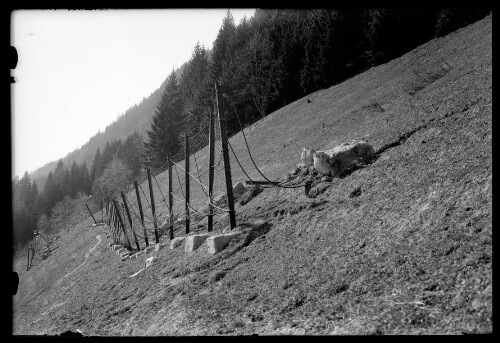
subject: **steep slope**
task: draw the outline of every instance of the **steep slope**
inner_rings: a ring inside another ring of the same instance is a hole
[[[144,266],[144,259],[122,263],[101,244],[94,251],[79,271],[61,280],[63,276],[80,265],[67,260],[69,253],[58,252],[27,273],[21,270],[20,296],[15,301],[14,321],[16,334],[55,333],[79,329],[89,335],[298,334],[437,334],[483,333],[492,331],[492,162],[491,149],[492,89],[491,16],[444,37],[430,41],[407,54],[328,89],[316,92],[277,111],[245,130],[254,159],[268,177],[281,178],[299,161],[301,147],[330,148],[348,139],[366,139],[379,152],[373,163],[331,183],[322,183],[313,188],[315,198],[305,197],[303,189],[267,189],[247,204],[236,207],[238,223],[264,219],[270,227],[253,241],[245,241],[245,234],[233,241],[223,253],[211,256],[202,247],[189,256],[178,250],[164,249],[157,253],[155,263],[136,277],[128,277]],[[89,218],[65,238],[70,252],[72,244],[84,254],[94,247],[104,229],[83,229],[91,223]],[[28,282],[50,265],[65,266],[36,297],[25,297]],[[262,179],[252,167],[240,132],[229,140],[244,167],[257,179]],[[232,159],[233,181],[244,179],[244,174]]]

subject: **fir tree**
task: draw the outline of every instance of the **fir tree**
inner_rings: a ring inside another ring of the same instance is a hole
[[[168,153],[172,156],[178,151],[181,146],[180,135],[183,130],[182,114],[183,104],[175,73],[172,71],[167,81],[161,98],[157,106],[151,127],[147,132],[148,136],[148,141],[144,144],[147,166],[150,168],[156,168],[165,163]]]

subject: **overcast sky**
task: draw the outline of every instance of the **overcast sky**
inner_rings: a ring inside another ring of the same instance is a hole
[[[46,10],[22,10],[13,12],[11,18],[11,43],[17,50],[19,57],[17,67],[10,72],[16,81],[12,86],[12,131],[13,135],[12,174],[20,176],[26,171],[32,172],[46,163],[61,158],[86,143],[90,137],[114,121],[129,108],[157,89],[173,69],[179,67],[190,58],[197,41],[211,49],[227,9],[186,9],[182,10],[112,10],[90,11]],[[254,14],[254,9],[230,9],[237,25],[243,16],[249,18]]]

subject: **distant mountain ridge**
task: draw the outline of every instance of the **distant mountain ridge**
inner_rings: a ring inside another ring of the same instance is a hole
[[[75,161],[79,164],[85,162],[90,170],[94,156],[98,148],[103,149],[107,143],[118,139],[123,141],[128,136],[136,132],[142,135],[145,140],[146,131],[150,128],[157,104],[160,99],[162,91],[168,77],[166,77],[159,88],[143,99],[139,104],[135,104],[118,117],[115,121],[108,125],[103,132],[99,132],[92,136],[85,144],[66,155],[62,159],[65,166],[70,166]],[[55,170],[57,164],[60,159],[49,162],[34,171],[30,175],[32,180],[36,180],[40,190],[43,190],[46,178],[50,172]],[[187,61],[175,70],[176,77],[180,78]]]

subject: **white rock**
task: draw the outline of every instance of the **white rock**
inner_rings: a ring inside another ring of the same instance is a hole
[[[308,167],[310,167],[314,165],[313,157],[313,153],[316,151],[314,149],[307,147],[303,147],[301,155],[301,160],[304,165]]]
[[[148,268],[153,262],[156,257],[154,256],[150,256],[152,257],[148,257],[146,260],[145,264],[145,268]]]
[[[307,160],[309,157],[308,152],[312,151],[312,157],[314,169],[321,175],[326,176],[339,177],[347,169],[359,164],[369,161],[374,155],[374,150],[371,145],[364,141],[349,140],[329,150],[321,151],[317,151],[304,147],[302,156],[304,156]]]
[[[343,143],[342,144],[324,152],[329,156],[329,163],[332,169],[332,176],[337,177],[341,175],[345,170],[355,165],[369,161],[374,155],[374,150],[371,145],[364,141],[349,140]]]
[[[331,175],[332,172],[331,167],[329,163],[329,156],[323,152],[320,151],[318,152],[313,153],[314,167],[317,172],[321,175],[322,175],[326,176]]]

